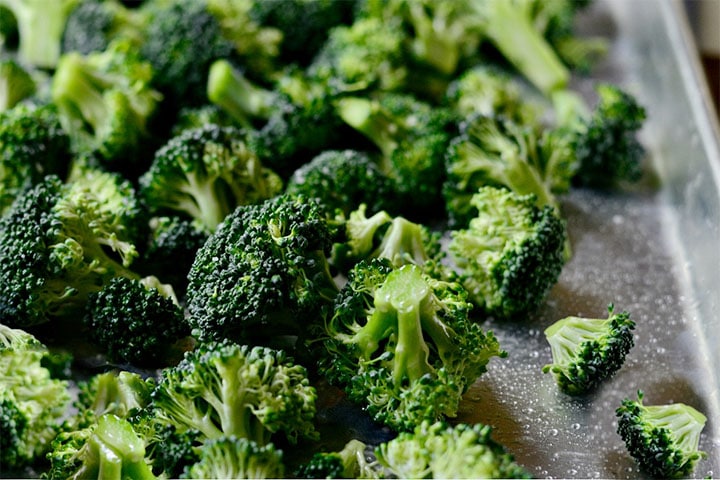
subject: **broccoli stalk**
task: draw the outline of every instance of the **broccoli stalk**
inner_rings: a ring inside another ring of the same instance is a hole
[[[67,19],[79,0],[54,0],[49,2],[45,0],[0,0],[0,4],[9,9],[16,18],[19,35],[19,57],[22,61],[38,67],[50,69],[55,67],[61,55],[61,42]]]
[[[559,320],[544,330],[551,348],[553,363],[543,367],[544,374],[552,371],[561,390],[572,395],[576,395],[586,393],[614,374],[623,365],[626,355],[635,344],[632,334],[635,324],[630,318],[628,312],[615,313],[612,303],[608,308],[608,319],[583,318],[572,316]]]
[[[14,59],[4,59],[0,61],[0,113],[12,108],[23,100],[36,93],[37,87],[35,80],[29,72],[24,68]]]
[[[700,435],[708,418],[691,406],[681,403],[648,406],[643,404],[643,391],[638,391],[638,400],[624,399],[616,411],[618,419],[617,431],[625,443],[627,450],[643,470],[657,478],[683,478],[691,475],[698,461],[706,457],[706,453],[699,450]]]

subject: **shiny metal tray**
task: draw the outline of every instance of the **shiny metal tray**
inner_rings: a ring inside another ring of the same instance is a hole
[[[495,322],[490,324],[510,357],[492,362],[487,373],[469,390],[457,420],[493,424],[495,435],[536,478],[643,478],[617,433],[615,411],[624,397],[635,397],[637,389],[645,391],[645,404],[681,402],[694,406],[709,417],[699,445],[709,456],[695,470],[696,477],[720,476],[720,237],[720,152],[717,120],[713,115],[706,84],[701,80],[699,62],[679,0],[598,0],[580,20],[581,30],[611,38],[610,53],[592,76],[577,83],[581,91],[600,78],[615,81],[634,94],[647,109],[648,119],[640,137],[648,151],[649,176],[638,186],[608,195],[577,189],[563,201],[574,253],[544,308],[529,322],[514,324]],[[559,393],[550,374],[541,373],[542,366],[551,362],[550,350],[542,330],[556,320],[569,315],[605,317],[608,303],[613,302],[618,310],[627,310],[636,322],[636,344],[619,373],[590,396],[574,398]]]

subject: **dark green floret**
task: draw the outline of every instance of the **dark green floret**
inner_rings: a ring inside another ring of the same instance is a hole
[[[456,264],[462,283],[469,292],[469,299],[485,314],[502,318],[512,318],[532,313],[540,306],[558,279],[565,262],[564,252],[566,237],[565,221],[559,217],[555,209],[549,206],[538,208],[536,198],[532,195],[521,195],[505,189],[483,186],[471,199],[479,214],[471,220],[467,229],[452,230],[448,253]]]
[[[572,316],[559,320],[547,328],[544,333],[550,345],[553,359],[552,363],[543,367],[543,372],[553,374],[560,389],[567,394],[576,395],[587,393],[615,374],[622,366],[629,351],[634,345],[633,331],[635,324],[627,312],[615,313],[612,303],[608,308],[608,319],[583,318]]]
[[[223,436],[205,441],[199,449],[199,458],[197,462],[186,468],[180,478],[184,479],[219,478],[246,479],[270,479],[285,478],[285,468],[283,462],[283,453],[272,444],[260,445],[250,439],[233,436]]]
[[[345,444],[340,451],[325,451],[315,453],[308,461],[297,467],[293,476],[295,478],[318,479],[345,478],[349,479],[366,478],[380,478],[380,469],[377,462],[369,460],[368,451],[370,447],[358,439],[352,439]]]
[[[707,420],[706,416],[689,405],[681,403],[648,406],[643,404],[643,392],[639,390],[637,400],[625,398],[616,412],[618,419],[617,431],[625,443],[628,452],[636,461],[643,471],[657,478],[684,478],[692,475],[698,461],[707,457],[706,453],[699,450],[700,436]]]
[[[415,265],[405,265],[395,270],[385,258],[359,262],[349,274],[348,282],[335,301],[335,313],[326,326],[325,354],[320,364],[330,382],[342,387],[350,399],[362,405],[374,419],[396,430],[411,430],[423,420],[433,421],[456,415],[460,399],[470,385],[484,373],[491,358],[505,355],[492,333],[486,332],[470,317],[471,304],[466,300],[467,294],[460,284],[433,279]]]

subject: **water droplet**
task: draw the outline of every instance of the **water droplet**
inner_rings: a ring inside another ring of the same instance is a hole
[[[578,423],[574,423],[571,425],[571,429],[575,430],[579,430],[581,427],[582,426]]]
[[[548,434],[551,436],[557,436],[559,432],[558,429],[554,428],[552,428],[548,430]]]

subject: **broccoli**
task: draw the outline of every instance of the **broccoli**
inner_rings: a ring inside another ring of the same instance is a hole
[[[441,421],[433,423],[424,421],[409,432],[402,432],[394,439],[380,444],[375,450],[378,463],[397,478],[532,478],[530,472],[516,462],[513,455],[507,451],[505,447],[491,437],[492,429],[489,425],[477,424],[472,425],[461,423],[453,426]]]
[[[358,208],[350,213],[344,224],[344,235],[339,238],[333,246],[331,263],[345,273],[359,261],[374,258],[387,258],[395,268],[407,264],[413,264],[425,267],[430,271],[439,264],[444,254],[440,241],[441,233],[434,231],[422,224],[411,221],[401,216],[393,217],[383,210],[367,218],[366,213],[367,209],[365,204],[361,204]]]
[[[368,137],[376,146],[380,153],[379,165],[382,172],[393,180],[404,214],[412,216],[419,209],[437,209],[442,203],[442,187],[445,176],[444,154],[455,132],[456,118],[449,110],[433,106],[411,95],[403,93],[386,93],[378,97],[349,97],[338,100],[338,113],[345,122]]]
[[[61,42],[67,19],[80,0],[54,0],[50,2],[46,0],[0,0],[0,5],[10,10],[15,18],[19,36],[18,57],[20,61],[41,68],[50,69],[55,68],[61,55]]]
[[[185,469],[180,478],[195,479],[201,478],[254,479],[275,479],[284,477],[283,453],[272,444],[260,445],[251,440],[230,435],[211,439],[204,442],[199,449],[199,460]]]
[[[367,153],[356,150],[328,150],[321,153],[295,171],[288,181],[284,193],[295,195],[302,195],[309,198],[317,198],[325,207],[327,211],[347,215],[364,203],[368,212],[373,213],[394,208],[395,204],[394,188],[391,180],[380,171],[378,166]]]
[[[169,133],[171,137],[176,136],[186,130],[203,127],[208,124],[213,124],[225,127],[239,127],[238,123],[233,119],[223,110],[215,104],[208,103],[203,105],[197,106],[182,107],[178,112],[174,123]]]
[[[17,20],[11,10],[6,5],[0,4],[0,48],[7,50],[13,51],[17,50],[19,40],[19,36]]]
[[[13,469],[29,465],[39,460],[50,447],[51,442],[58,432],[65,412],[71,401],[68,381],[52,378],[49,370],[43,366],[43,360],[49,353],[46,347],[33,335],[25,331],[0,324],[0,432],[0,463],[4,468]]]
[[[0,112],[6,111],[12,108],[22,101],[36,93],[37,89],[36,82],[31,73],[14,59],[10,58],[0,59]]]
[[[82,0],[72,10],[67,19],[61,42],[63,53],[72,52],[77,52],[83,55],[106,50],[111,42],[118,37],[131,39],[134,44],[140,46],[142,39],[142,29],[144,25],[144,16],[141,10],[128,8],[119,0]]]
[[[156,152],[151,166],[140,178],[140,194],[152,213],[161,214],[167,212],[181,213],[196,221],[209,232],[214,231],[218,224],[239,205],[258,203],[274,196],[283,189],[282,181],[275,172],[263,166],[249,145],[247,132],[242,129],[209,124],[204,126],[184,131],[172,138]]]
[[[356,439],[350,439],[340,451],[324,452],[317,452],[307,461],[295,469],[294,478],[316,479],[331,478],[380,478],[380,469],[377,462],[369,460],[367,452],[369,448],[364,442]]]
[[[120,276],[112,279],[98,291],[88,297],[83,322],[88,331],[90,340],[103,351],[111,362],[124,362],[143,367],[156,367],[175,363],[175,358],[180,356],[179,341],[190,335],[190,328],[184,318],[184,311],[178,304],[172,288],[167,291],[155,277],[146,277],[143,281]]]
[[[626,356],[634,344],[632,331],[636,325],[627,312],[614,313],[614,306],[609,304],[607,319],[583,318],[572,316],[559,320],[544,330],[552,352],[553,362],[542,369],[544,373],[552,372],[561,390],[572,395],[583,394],[591,390],[610,377],[623,365]]]
[[[615,186],[621,181],[636,182],[642,178],[642,159],[646,151],[636,135],[646,120],[646,111],[633,95],[610,83],[599,83],[595,88],[597,95],[597,102],[593,109],[589,108],[583,99],[573,92],[567,90],[556,92],[553,96],[553,103],[558,117],[557,126],[548,133],[550,148],[569,150],[572,159],[573,169],[571,180],[576,184],[594,188],[607,189]]]
[[[691,406],[681,403],[657,405],[643,405],[644,394],[639,390],[637,400],[625,398],[616,411],[618,419],[617,431],[625,443],[627,450],[643,470],[653,476],[660,478],[683,478],[691,475],[698,461],[706,457],[706,453],[699,450],[700,435],[707,419],[703,414]]]
[[[460,284],[435,279],[424,273],[418,266],[410,264],[394,269],[386,258],[359,262],[348,274],[348,281],[335,301],[335,313],[326,326],[325,352],[320,359],[320,367],[331,383],[343,388],[351,400],[364,406],[374,419],[396,430],[410,430],[422,420],[435,420],[456,415],[460,399],[470,385],[486,371],[486,367],[492,357],[502,357],[506,355],[491,332],[485,333],[470,316],[471,305],[466,299],[467,293]]]
[[[0,282],[4,286],[0,294],[0,321],[12,326],[22,328],[51,321],[57,318],[74,319],[80,316],[89,295],[98,290],[115,276],[140,277],[129,268],[138,253],[132,240],[136,234],[133,226],[143,214],[129,182],[120,180],[117,175],[103,172],[87,173],[66,185],[54,176],[47,176],[40,183],[24,192],[0,221]]]
[[[179,432],[191,429],[197,430],[207,439],[217,439],[223,436],[235,436],[255,442],[260,447],[268,445],[275,433],[294,443],[300,438],[313,438],[317,435],[313,424],[317,394],[315,389],[309,382],[306,369],[292,360],[284,351],[256,346],[241,345],[226,341],[199,343],[194,350],[187,352],[179,364],[162,370],[161,377],[152,393],[152,402],[160,422],[176,426]]]
[[[14,200],[26,189],[38,183],[47,175],[54,174],[64,178],[68,172],[72,157],[70,138],[61,125],[57,110],[53,105],[34,106],[22,104],[0,113],[0,216],[7,212]]]
[[[73,138],[74,148],[80,151],[97,151],[109,166],[124,172],[132,172],[132,163],[141,163],[149,136],[147,125],[161,98],[156,90],[151,88],[150,82],[153,77],[151,65],[141,59],[132,43],[124,38],[113,41],[106,50],[82,55],[77,52],[68,52],[62,56],[52,79],[51,92],[53,102],[57,105],[63,125]]]
[[[193,332],[200,340],[227,338],[243,342],[274,344],[285,337],[300,337],[307,334],[308,326],[323,322],[322,316],[331,306],[338,289],[330,273],[327,256],[334,240],[335,228],[328,220],[324,211],[316,201],[302,197],[280,195],[259,204],[241,206],[231,213],[200,249],[188,275],[187,307]]]
[[[157,480],[146,458],[146,450],[144,440],[134,429],[129,421],[111,413],[102,414],[90,427],[70,432],[63,432],[53,440],[53,449],[48,455],[51,465],[47,474],[48,478],[57,479],[101,478],[111,480],[119,480],[129,478],[140,480]]]
[[[565,222],[551,206],[539,207],[533,195],[520,195],[509,190],[492,187],[482,187],[472,198],[472,203],[478,210],[477,216],[471,220],[467,229],[454,230],[450,232],[449,254],[457,267],[461,282],[469,292],[469,298],[484,314],[504,318],[512,318],[531,313],[539,307],[557,281],[565,262],[565,251],[566,231]]]

